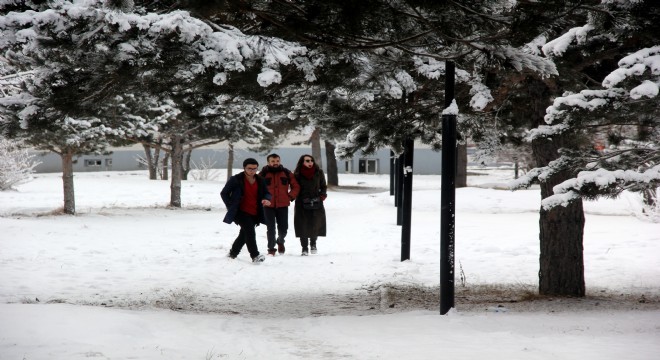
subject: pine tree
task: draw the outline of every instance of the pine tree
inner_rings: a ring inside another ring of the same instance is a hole
[[[543,205],[549,208],[581,198],[594,199],[602,196],[615,197],[625,190],[638,191],[654,190],[658,185],[658,176],[660,157],[659,149],[660,137],[658,131],[658,107],[656,99],[658,91],[657,79],[634,81],[627,80],[633,87],[612,87],[619,84],[608,79],[625,73],[657,78],[651,71],[652,62],[645,64],[645,60],[658,53],[659,47],[643,49],[621,60],[622,67],[608,76],[603,83],[605,90],[584,90],[578,93],[558,97],[548,109],[545,119],[550,125],[545,125],[533,130],[530,135],[531,139],[560,136],[563,132],[602,129],[595,131],[607,145],[597,148],[595,143],[586,143],[584,147],[563,149],[562,157],[547,167],[537,169],[536,177],[564,169],[570,169],[578,174],[576,178],[565,181],[554,189],[556,194],[543,200]],[[643,65],[634,69],[635,65]]]
[[[278,39],[244,34],[232,27],[206,23],[183,11],[171,11],[158,14],[126,2],[100,1],[81,2],[61,1],[50,3],[48,7],[35,7],[34,11],[10,12],[0,18],[0,30],[3,36],[0,47],[6,54],[6,62],[17,72],[33,72],[25,80],[19,93],[4,97],[0,101],[5,131],[12,137],[23,138],[33,147],[54,151],[62,156],[65,187],[65,213],[75,213],[72,161],[74,155],[101,151],[124,133],[125,129],[112,127],[103,110],[117,95],[141,93],[156,94],[174,102],[178,111],[188,117],[176,119],[182,123],[198,119],[197,127],[202,129],[209,117],[201,116],[201,111],[217,104],[215,89],[235,81],[234,75],[251,68],[261,68],[250,81],[267,86],[281,79],[279,66],[291,66],[313,78],[313,66],[305,59],[305,47]],[[172,206],[180,206],[180,164],[184,138],[171,139],[173,155]]]
[[[321,67],[328,73],[344,66],[340,73],[346,75],[341,84],[335,86],[347,92],[353,110],[341,115],[353,118],[350,136],[337,149],[339,156],[348,157],[358,149],[368,153],[382,147],[392,147],[399,153],[406,138],[414,137],[439,148],[439,114],[443,108],[442,93],[442,81],[445,60],[455,60],[462,71],[459,76],[459,82],[466,85],[460,97],[469,99],[471,108],[482,109],[491,97],[477,70],[482,66],[505,65],[520,70],[526,69],[543,75],[556,73],[553,63],[536,54],[532,54],[510,45],[507,32],[512,13],[512,7],[506,1],[456,2],[401,1],[370,0],[361,1],[330,0],[325,2],[219,1],[212,2],[186,1],[183,6],[194,8],[208,18],[232,22],[235,26],[300,42],[326,56]],[[340,127],[348,122],[337,118],[335,126]],[[229,13],[240,14],[228,19],[222,15]],[[462,106],[461,111],[469,111],[468,106]]]
[[[395,2],[363,1],[358,4],[337,0],[322,3],[234,2],[267,23],[283,36],[291,36],[304,43],[326,48],[348,49],[365,59],[363,68],[376,71],[359,71],[368,78],[359,85],[380,83],[372,89],[367,86],[350,94],[349,99],[357,104],[347,116],[354,116],[353,128],[340,152],[347,157],[357,147],[369,151],[388,143],[395,145],[413,129],[423,129],[428,125],[421,120],[397,117],[405,111],[395,111],[398,95],[387,97],[411,85],[417,93],[419,84],[426,84],[415,73],[443,76],[443,60],[455,59],[459,69],[466,70],[472,79],[473,107],[492,101],[489,107],[481,107],[497,117],[500,138],[511,137],[520,142],[525,130],[544,124],[545,109],[555,97],[561,96],[564,91],[579,91],[586,86],[595,86],[599,81],[594,79],[607,74],[613,60],[638,42],[639,29],[657,34],[657,11],[650,2],[572,1],[518,2],[515,6],[502,2]],[[585,292],[582,256],[582,231],[584,224],[583,204],[578,201],[563,209],[540,209],[541,273],[539,288],[542,294],[583,296]],[[569,149],[580,148],[591,141],[584,133],[565,133],[552,139],[538,138],[531,143],[537,166],[549,165]],[[589,47],[555,62],[542,56],[540,49],[547,41],[565,33],[580,40],[587,29],[599,22],[604,35],[591,38]],[[554,186],[576,175],[573,168],[565,168],[542,180],[542,198],[551,197]],[[396,75],[406,73],[414,81],[402,82]],[[416,136],[427,134],[427,141],[433,141],[433,133],[421,131]],[[390,104],[384,107],[364,105],[369,103]],[[373,110],[386,109],[378,115]],[[424,94],[413,94],[419,98],[424,98]],[[387,65],[377,64],[382,59]]]
[[[601,156],[594,148],[598,135],[626,124],[643,124],[648,117],[657,118],[657,100],[654,108],[639,102],[633,106],[614,106],[607,109],[608,113],[590,110],[618,102],[629,96],[615,89],[600,91],[601,83],[618,59],[637,49],[654,45],[658,31],[658,9],[648,2],[605,2],[592,4],[549,2],[547,8],[539,4],[524,5],[535,9],[521,9],[520,33],[533,33],[546,24],[535,40],[525,45],[532,51],[542,51],[555,59],[560,77],[543,79],[514,74],[495,91],[495,98],[500,100],[499,114],[509,113],[509,118],[515,121],[530,118],[532,127],[538,127],[529,135],[537,166],[517,182],[516,186],[528,185],[535,181],[541,183],[542,206],[540,211],[541,241],[540,274],[539,290],[541,294],[580,296],[585,294],[583,253],[583,237],[584,217],[581,198],[594,197],[594,192],[616,194],[605,186],[596,190],[595,180],[581,196],[575,191],[568,191],[567,195],[559,195],[570,189],[580,171],[603,167],[610,155]],[[611,167],[642,165],[638,157],[627,164],[610,162]],[[521,91],[507,84],[521,84],[527,93]],[[559,202],[566,206],[550,206]],[[629,154],[637,154],[638,150],[631,150]]]

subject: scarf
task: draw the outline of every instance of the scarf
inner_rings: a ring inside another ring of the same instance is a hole
[[[311,180],[314,176],[316,171],[315,167],[313,167],[309,168],[303,165],[300,170],[300,174],[309,180]]]

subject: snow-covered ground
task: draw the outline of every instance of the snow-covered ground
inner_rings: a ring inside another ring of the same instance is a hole
[[[400,230],[386,176],[340,174],[341,187],[330,191],[327,201],[328,237],[319,239],[319,254],[303,258],[291,227],[285,256],[268,257],[262,265],[253,265],[245,249],[235,261],[225,257],[239,227],[222,223],[224,208],[218,195],[225,181],[185,181],[182,192],[183,209],[168,209],[169,182],[148,180],[145,172],[114,172],[76,173],[75,181],[77,216],[56,215],[62,204],[61,174],[41,174],[15,191],[0,192],[0,359],[428,359],[444,357],[463,359],[657,359],[660,349],[660,225],[635,217],[640,211],[640,199],[628,192],[618,199],[585,203],[585,273],[588,295],[585,299],[551,299],[534,296],[538,273],[538,211],[541,199],[537,189],[512,192],[494,189],[511,178],[512,171],[490,170],[469,178],[470,187],[457,190],[456,231],[457,307],[444,317],[438,314],[440,176],[414,176],[411,261],[400,262]],[[265,226],[257,227],[259,247],[265,253]]]

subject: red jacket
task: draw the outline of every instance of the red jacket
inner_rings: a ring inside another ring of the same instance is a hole
[[[292,200],[296,198],[300,190],[300,187],[293,173],[287,169],[281,166],[276,168],[272,168],[269,166],[264,166],[259,174],[265,179],[268,189],[272,196],[271,203],[271,208],[288,207]]]

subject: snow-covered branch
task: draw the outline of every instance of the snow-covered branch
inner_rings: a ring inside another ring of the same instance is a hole
[[[546,43],[542,48],[543,53],[547,56],[553,56],[558,57],[562,56],[573,42],[580,44],[584,42],[589,32],[594,30],[594,25],[588,24],[583,26],[572,28],[566,33],[557,38]]]
[[[545,122],[550,125],[542,125],[529,131],[526,138],[528,142],[538,138],[551,137],[561,134],[574,128],[576,118],[572,115],[578,112],[577,119],[583,119],[579,116],[579,112],[586,111],[592,112],[610,105],[614,102],[626,97],[627,93],[624,89],[614,88],[615,89],[595,90],[584,90],[576,94],[568,94],[564,96],[556,98],[551,106],[546,109]]]
[[[553,188],[554,195],[548,197],[542,201],[542,206],[548,210],[556,206],[565,206],[570,202],[576,199],[581,198],[593,199],[599,196],[608,196],[612,197],[616,196],[626,189],[634,187],[655,189],[660,183],[660,165],[656,165],[642,172],[630,170],[614,170],[598,169],[594,171],[581,171],[576,178],[570,179],[558,185]]]
[[[0,192],[11,189],[15,186],[30,180],[35,167],[41,163],[34,160],[34,155],[29,154],[27,149],[19,147],[19,144],[0,137]]]
[[[619,68],[610,73],[603,81],[602,85],[606,88],[612,88],[619,85],[626,80],[633,80],[640,77],[645,78],[639,83],[630,90],[630,97],[633,99],[639,99],[643,97],[653,98],[658,96],[660,83],[660,45],[643,49],[623,58],[618,62]]]
[[[534,183],[539,181],[543,182],[550,178],[553,175],[564,170],[574,162],[574,159],[566,156],[562,156],[557,159],[549,163],[547,167],[534,168],[530,170],[524,175],[517,179],[509,182],[508,185],[511,190],[521,189],[530,187]]]
[[[280,80],[278,67],[292,65],[303,71],[308,81],[315,81],[314,69],[319,65],[306,58],[307,48],[299,44],[276,38],[245,34],[236,28],[227,26],[212,26],[187,12],[179,10],[158,14],[154,13],[124,12],[107,8],[102,0],[80,2],[62,1],[55,4],[45,11],[12,12],[0,18],[0,30],[5,38],[0,46],[5,48],[11,46],[20,48],[21,56],[38,55],[43,49],[44,40],[60,40],[55,38],[67,34],[80,47],[93,45],[98,53],[112,54],[118,62],[144,63],[151,56],[158,58],[159,50],[157,45],[159,41],[176,41],[198,51],[196,60],[187,64],[189,73],[198,73],[206,68],[213,74],[224,74],[225,78],[228,72],[242,71],[254,64],[261,64],[260,85],[267,86]]]

